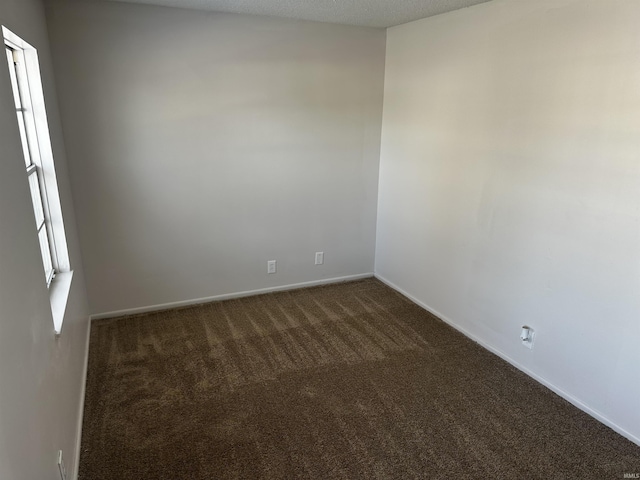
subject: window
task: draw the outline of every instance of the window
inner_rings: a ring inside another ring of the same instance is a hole
[[[26,73],[24,63],[24,55],[22,51],[7,45],[6,50],[7,59],[9,64],[11,82],[13,90],[19,128],[29,187],[35,215],[36,227],[43,261],[44,271],[47,288],[49,288],[56,271],[54,267],[53,259],[55,255],[51,226],[50,215],[48,211],[46,197],[46,186],[43,181],[42,168],[39,159],[39,152],[34,139],[36,135],[35,128],[35,122],[30,102]]]
[[[37,54],[35,49],[4,27],[2,27],[18,128],[24,160],[25,178],[30,191],[35,220],[34,234],[38,237],[43,266],[45,285],[49,291],[56,334],[60,333],[72,276],[70,268],[54,165]]]

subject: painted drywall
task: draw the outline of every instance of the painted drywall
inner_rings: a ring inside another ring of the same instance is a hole
[[[385,47],[385,30],[269,18],[107,2],[53,1],[47,11],[92,313],[96,314],[373,272]],[[267,260],[277,259],[277,274],[267,276]],[[324,266],[314,266],[315,251],[324,251]]]
[[[35,229],[35,221],[25,171],[8,70],[6,62],[0,62],[0,468],[0,478],[15,480],[59,480],[56,453],[62,448],[69,473],[74,471],[76,463],[76,436],[78,428],[88,324],[88,308],[68,177],[43,5],[39,0],[5,0],[0,3],[0,23],[38,49],[43,86],[71,264],[74,274],[61,337],[55,337],[48,292],[44,282],[42,261]]]
[[[388,29],[378,211],[376,273],[448,319],[463,330],[599,414],[639,441],[640,355],[640,71],[640,2],[621,0],[497,0],[471,8]],[[537,333],[533,350],[521,346],[519,335],[522,324],[531,325]]]

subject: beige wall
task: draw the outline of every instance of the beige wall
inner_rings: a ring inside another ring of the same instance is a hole
[[[51,3],[49,22],[92,311],[98,313],[373,272],[377,186],[384,66],[385,30],[105,2],[57,2]],[[266,261],[278,260],[278,274],[266,275]],[[314,267],[314,252],[325,252],[325,265]]]
[[[625,0],[498,0],[388,30],[377,240],[376,272],[471,335],[547,383],[639,442],[640,354],[640,64],[640,2]],[[519,341],[520,325],[528,324],[538,331],[533,350],[526,349]]]
[[[43,7],[39,0],[5,0],[0,3],[0,23],[38,49],[45,98],[71,263],[74,276],[61,337],[55,338],[48,293],[44,282],[42,261],[34,225],[34,216],[25,171],[6,60],[0,63],[0,416],[0,478],[15,480],[59,480],[56,454],[62,448],[70,474],[75,470],[76,443],[88,318],[88,310],[65,157]]]

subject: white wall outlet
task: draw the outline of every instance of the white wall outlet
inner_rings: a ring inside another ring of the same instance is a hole
[[[275,274],[276,272],[276,260],[271,260],[267,262],[267,273],[270,274]]]
[[[530,349],[532,349],[535,336],[535,330],[525,324],[522,328],[520,338],[524,346]]]
[[[57,462],[61,480],[67,480],[67,474],[65,466],[63,460],[63,454],[62,450],[58,450],[58,458]]]
[[[315,265],[322,265],[324,262],[324,253],[322,252],[316,252],[315,255]]]

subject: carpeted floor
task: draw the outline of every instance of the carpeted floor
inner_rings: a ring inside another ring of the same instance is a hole
[[[346,479],[445,479],[457,478],[498,479],[623,478],[625,473],[640,473],[640,448],[579,410],[378,281],[367,280],[265,295],[92,323],[80,472],[81,480]]]

